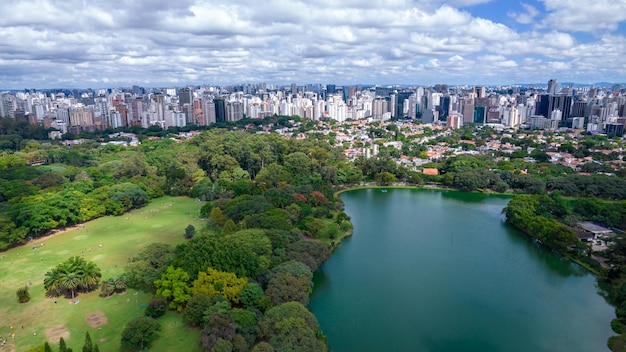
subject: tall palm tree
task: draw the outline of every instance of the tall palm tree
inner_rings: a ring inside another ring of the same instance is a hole
[[[121,274],[123,275],[118,275],[114,280],[114,287],[116,292],[123,292],[127,287],[126,279],[125,275]]]
[[[55,294],[56,296],[60,295],[60,290],[61,290],[59,270],[55,268],[45,274],[44,281],[44,287],[46,291],[50,294]]]
[[[115,287],[113,279],[106,279],[108,280],[103,280],[101,284],[101,296],[106,297],[112,295],[115,289]]]
[[[83,261],[78,269],[82,281],[81,286],[84,290],[91,291],[97,287],[100,281],[101,275],[101,270],[97,267],[95,263],[91,262]]]
[[[70,291],[72,296],[73,301],[75,297],[75,290],[80,287],[82,281],[78,274],[71,265],[62,265],[60,269],[61,269],[59,273],[60,277],[60,286],[64,289]]]

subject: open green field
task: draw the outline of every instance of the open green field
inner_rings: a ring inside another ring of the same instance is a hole
[[[121,274],[127,261],[143,247],[154,242],[177,244],[184,241],[184,230],[191,223],[199,230],[203,222],[195,216],[201,205],[195,199],[164,197],[153,200],[148,206],[117,217],[108,216],[89,222],[67,231],[32,241],[23,246],[0,253],[0,336],[3,340],[14,333],[15,338],[9,337],[6,344],[0,351],[25,351],[48,340],[56,351],[58,347],[58,339],[61,335],[74,351],[82,350],[86,330],[103,351],[120,351],[120,337],[126,323],[135,317],[143,315],[143,305],[149,301],[151,294],[130,289],[124,294],[103,298],[98,296],[99,290],[86,294],[80,294],[75,298],[80,301],[75,305],[65,298],[45,298],[43,280],[45,273],[61,262],[75,255],[83,256],[87,260],[95,262],[101,268],[103,280]],[[162,326],[161,337],[153,345],[152,351],[193,351],[198,348],[199,330],[186,329],[179,314],[169,313],[158,320]],[[28,286],[32,301],[18,305],[15,291],[24,285]]]

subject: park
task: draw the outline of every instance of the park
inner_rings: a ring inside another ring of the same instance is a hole
[[[82,348],[86,331],[102,351],[120,351],[120,336],[126,323],[135,318],[144,315],[145,305],[153,294],[133,289],[104,298],[99,296],[100,290],[78,294],[74,299],[62,297],[46,297],[43,281],[46,273],[60,263],[73,256],[79,256],[96,264],[102,272],[102,279],[112,278],[123,273],[125,265],[140,249],[154,242],[177,244],[184,242],[185,228],[190,224],[200,229],[204,222],[197,216],[199,205],[197,199],[181,197],[162,197],[154,200],[144,208],[136,209],[120,216],[107,216],[45,236],[0,253],[0,338],[6,341],[0,352],[26,351],[47,341],[56,351],[60,337],[76,352]],[[189,350],[195,346],[188,341],[198,341],[200,330],[186,328],[179,313],[169,312],[158,320],[161,325],[160,337],[153,345],[153,351]],[[31,297],[29,302],[20,304],[17,300],[16,291],[26,285]]]

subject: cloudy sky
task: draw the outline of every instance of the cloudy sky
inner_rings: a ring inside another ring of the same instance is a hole
[[[118,1],[74,0],[0,0],[0,89],[71,87],[116,87],[136,84],[146,86],[182,86],[189,84],[275,83],[398,84],[501,84],[546,82],[551,78],[582,83],[607,82],[626,82],[626,0],[423,0],[122,0]]]

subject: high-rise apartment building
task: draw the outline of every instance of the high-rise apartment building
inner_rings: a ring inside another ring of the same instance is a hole
[[[243,119],[243,105],[242,103],[237,101],[232,101],[234,102],[228,102],[226,105],[226,121],[230,121],[232,122],[237,121]]]
[[[205,122],[208,126],[209,125],[216,122],[216,113],[215,104],[213,100],[211,99],[204,99],[203,101],[202,108],[203,114],[205,118]]]
[[[136,97],[135,99],[131,100],[129,113],[128,124],[131,126],[141,126],[141,121],[143,113],[146,111],[146,103],[143,97]]]

